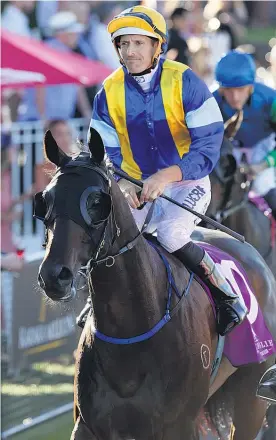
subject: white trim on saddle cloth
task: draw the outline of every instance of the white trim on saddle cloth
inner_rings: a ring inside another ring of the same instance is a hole
[[[226,279],[230,284],[234,292],[239,295],[241,301],[245,304],[249,311],[247,316],[244,321],[226,336],[223,354],[227,357],[233,366],[237,367],[252,363],[259,363],[264,362],[267,358],[276,353],[276,343],[268,329],[264,320],[263,314],[260,308],[250,285],[250,282],[244,270],[240,264],[228,254],[213,246],[206,243],[199,242],[198,244],[211,256],[214,261],[220,268]],[[212,298],[208,295],[214,311],[214,304]]]

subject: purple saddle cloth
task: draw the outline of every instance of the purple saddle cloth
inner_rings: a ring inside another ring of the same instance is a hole
[[[234,367],[252,363],[260,363],[266,360],[270,356],[276,352],[276,341],[273,340],[272,336],[267,327],[261,310],[251,287],[246,273],[239,262],[234,259],[228,254],[213,246],[205,243],[199,242],[200,246],[205,249],[222,271],[225,277],[232,287],[235,293],[239,295],[241,299],[245,304],[249,312],[244,321],[227,335],[225,339],[224,353]],[[209,289],[207,289],[210,300],[214,307],[213,301]]]

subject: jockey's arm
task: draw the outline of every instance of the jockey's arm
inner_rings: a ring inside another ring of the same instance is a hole
[[[219,158],[224,129],[221,114],[218,106],[204,82],[197,77],[189,68],[183,74],[183,106],[185,114],[185,120],[190,136],[191,142],[189,150],[181,159],[179,163],[159,171],[145,181],[142,193],[140,198],[140,202],[151,201],[162,194],[167,184],[178,181],[185,180],[196,180],[204,177],[210,174]]]
[[[90,126],[97,130],[101,137],[103,141],[106,152],[115,169],[120,167],[122,160],[121,149],[119,139],[116,131],[112,121],[109,115],[105,93],[103,87],[97,94],[94,99],[93,105],[92,118],[90,124]],[[88,135],[89,137],[89,130]]]
[[[185,113],[185,121],[190,134],[191,142],[189,152],[184,154],[178,166],[181,168],[183,180],[196,180],[204,177],[210,174],[219,159],[224,130],[223,119],[218,105],[215,99],[204,82],[199,78],[189,69],[183,73],[183,105]]]
[[[197,77],[189,68],[183,75],[183,106],[186,117],[185,121],[190,134],[191,142],[189,150],[181,159],[179,163],[159,171],[144,181],[144,184],[140,199],[141,204],[148,201],[152,201],[163,193],[166,186],[170,183],[183,180],[196,180],[204,177],[210,174],[219,158],[224,129],[222,118],[219,108],[204,82]]]
[[[114,126],[109,115],[105,93],[103,87],[97,94],[94,99],[92,117],[90,125],[92,127],[99,132],[102,138],[106,152],[115,169],[120,169],[120,165],[122,161],[122,157],[120,144],[118,136]],[[115,173],[114,177],[117,181],[122,191],[125,195],[129,193],[129,197],[128,201],[133,208],[138,208],[140,204],[136,194],[140,191],[140,187],[136,186],[125,179],[117,177]]]

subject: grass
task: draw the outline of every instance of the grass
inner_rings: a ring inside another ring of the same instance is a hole
[[[69,440],[73,427],[73,416],[71,412],[70,412],[56,418],[52,420],[46,422],[38,426],[28,429],[27,431],[13,436],[11,440]]]
[[[26,370],[21,372],[20,376],[12,378],[2,376],[1,393],[2,400],[1,405],[1,418],[2,432],[12,427],[19,425],[28,419],[33,418],[53,409],[73,401],[73,388],[74,366],[69,359],[62,358],[53,362],[43,362],[30,365]],[[13,436],[13,438],[24,439],[29,440],[33,438],[37,439],[54,440],[56,439],[63,440],[63,432],[66,433],[64,438],[69,439],[72,426],[72,412],[70,415],[60,416],[55,419],[49,421],[40,426],[28,429],[26,432],[19,435]],[[63,428],[58,429],[60,424],[64,424]],[[57,425],[53,430],[50,437],[51,428]],[[44,438],[44,429],[47,434]],[[32,432],[36,433],[32,438]],[[69,423],[69,429],[66,428]],[[67,419],[67,422],[62,422]]]

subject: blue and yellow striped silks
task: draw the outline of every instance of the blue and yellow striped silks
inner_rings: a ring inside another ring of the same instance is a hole
[[[176,67],[170,60],[166,60],[163,65],[163,69],[161,79],[161,92],[164,109],[168,125],[180,158],[189,151],[189,147],[191,142],[189,132],[185,123],[185,117],[182,99],[182,75],[184,71],[188,69],[188,66],[178,63]],[[127,126],[126,109],[124,70],[119,69],[105,81],[104,85],[109,113],[119,138],[123,160],[121,166],[122,170],[133,177],[140,179],[142,178],[142,171],[134,159],[130,143]]]
[[[108,107],[109,115],[113,123],[119,139],[122,157],[121,169],[131,176],[141,180],[142,175],[141,171],[137,163],[135,162],[131,148],[130,143],[127,126],[125,93],[124,72],[122,68],[117,70],[105,81],[104,86]]]
[[[161,93],[167,121],[174,141],[180,157],[182,158],[184,154],[189,151],[191,140],[190,135],[185,120],[185,114],[183,106],[183,92],[182,90],[183,86],[182,75],[188,68],[188,66],[179,63],[176,65],[171,60],[166,60],[163,66],[163,70],[161,78]]]
[[[170,60],[161,60],[157,70],[151,82],[151,89],[145,93],[135,79],[123,68],[119,68],[105,80],[103,87],[95,97],[91,126],[99,131],[103,139],[106,151],[111,161],[129,175],[137,179],[146,178],[155,173],[159,170],[175,164],[179,165],[186,179],[198,179],[210,173],[218,159],[223,130],[222,118],[215,100],[204,83],[185,65]]]

